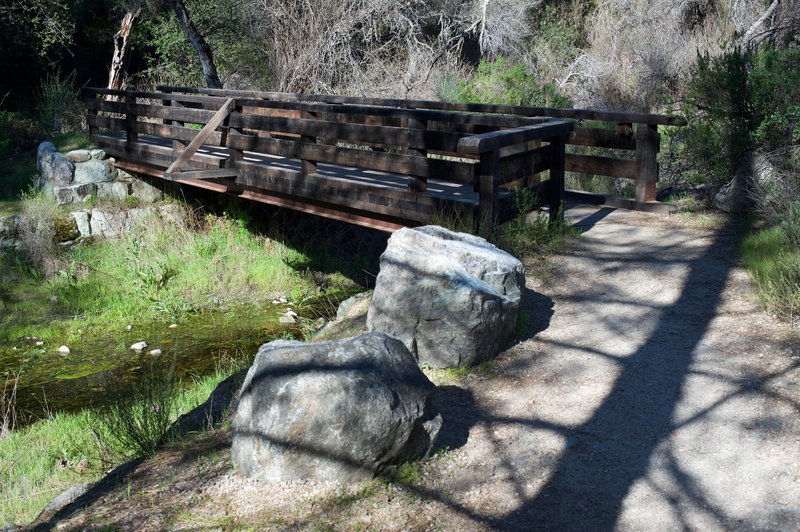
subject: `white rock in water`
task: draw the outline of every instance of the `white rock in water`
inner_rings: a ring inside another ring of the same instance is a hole
[[[155,349],[151,350],[147,353],[153,356],[158,356],[162,354],[162,350],[158,349]]]
[[[144,341],[133,343],[130,347],[131,350],[138,351],[140,352],[146,348],[148,344]]]
[[[70,353],[70,351],[71,351],[69,347],[65,345],[61,345],[58,350],[60,354],[66,355]]]

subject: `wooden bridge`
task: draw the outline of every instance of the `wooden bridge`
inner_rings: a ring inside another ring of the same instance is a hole
[[[475,104],[170,87],[158,87],[156,92],[119,91],[95,88],[84,89],[91,139],[116,159],[123,169],[343,221],[390,231],[403,226],[429,223],[446,213],[465,217],[473,223],[501,223],[515,214],[515,194],[521,189],[531,190],[555,218],[564,198],[564,175],[567,170],[636,180],[636,199],[615,201],[623,206],[645,208],[655,200],[655,184],[658,177],[659,125],[683,125],[683,119],[661,115]],[[608,155],[566,153],[566,144],[604,149]]]

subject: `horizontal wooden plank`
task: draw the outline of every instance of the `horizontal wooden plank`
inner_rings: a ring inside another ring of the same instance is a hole
[[[180,181],[188,179],[210,179],[231,178],[235,178],[238,174],[236,170],[231,168],[222,168],[220,169],[209,169],[187,170],[172,174],[165,171],[164,178],[176,181]]]
[[[550,121],[545,123],[509,129],[465,137],[460,140],[457,147],[457,152],[474,153],[483,153],[499,149],[504,147],[540,139],[544,139],[562,134],[568,134],[574,127],[574,123],[566,121]]]
[[[636,169],[636,162],[632,160],[624,160],[605,157],[574,154],[567,153],[565,159],[565,169],[568,171],[624,178],[635,179],[637,174]]]
[[[209,144],[247,151],[347,166],[353,166],[366,169],[465,183],[473,183],[477,165],[468,162],[454,161],[411,155],[309,143],[271,138],[263,138],[253,135],[228,134],[220,131],[211,134],[207,140]],[[135,126],[138,132],[145,135],[153,135],[189,143],[197,134],[198,130],[177,126],[172,126],[148,122],[137,122]],[[118,130],[125,127],[125,120],[110,117],[90,116],[88,120],[89,124],[97,127]]]
[[[550,147],[548,146],[540,147],[533,150],[517,153],[500,159],[499,164],[499,170],[500,184],[510,183],[524,177],[531,176],[550,168]]]
[[[180,185],[188,185],[220,193],[229,193],[245,199],[327,218],[383,231],[391,232],[410,225],[408,222],[396,221],[391,221],[369,213],[360,213],[347,209],[321,205],[307,201],[302,201],[260,191],[245,189],[238,185],[228,182],[217,182],[209,180],[185,180]],[[128,171],[147,175],[163,179],[163,169],[145,165],[119,161],[116,166]]]
[[[123,139],[94,134],[91,139],[109,154],[117,158],[133,162],[138,162],[160,167],[167,168],[171,165],[176,156],[171,148],[152,145],[140,142],[128,143]],[[205,154],[195,154],[193,158],[188,161],[186,166],[192,168],[221,168],[224,161],[223,158]]]
[[[93,111],[113,113],[126,115],[131,114],[140,117],[146,117],[204,124],[208,122],[214,115],[216,111],[197,109],[191,109],[186,107],[154,105],[150,104],[129,104],[120,101],[115,102],[100,100],[90,100],[86,102],[88,108]]]
[[[577,128],[567,136],[567,144],[598,147],[614,149],[631,150],[636,150],[636,142],[633,135],[627,136],[621,136],[617,130],[604,129],[600,128]]]
[[[238,166],[239,176],[236,180],[237,184],[256,189],[282,193],[295,197],[315,200],[395,217],[402,219],[424,222],[429,220],[435,211],[435,204],[432,198],[423,194],[387,189],[383,187],[373,187],[318,175],[302,175],[298,172],[289,179],[270,175],[261,165],[244,163]]]
[[[160,86],[157,90],[193,94],[203,94],[219,96],[252,97],[289,101],[313,101],[348,104],[353,103],[365,105],[379,105],[411,109],[429,109],[481,113],[497,113],[527,116],[539,116],[568,119],[605,121],[615,123],[635,123],[659,125],[683,126],[687,123],[685,118],[678,116],[632,112],[625,112],[591,109],[562,109],[556,108],[446,102],[422,100],[388,99],[322,95],[313,95],[298,93],[284,93],[253,91],[234,91],[222,89],[212,89],[189,87]]]

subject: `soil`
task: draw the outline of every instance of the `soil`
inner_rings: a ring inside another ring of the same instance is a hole
[[[152,459],[126,465],[42,526],[68,529],[106,527],[130,529],[227,528],[288,529],[423,529],[460,530],[507,529],[657,530],[800,529],[800,352],[794,330],[761,311],[748,276],[736,263],[740,232],[724,220],[709,228],[674,215],[668,218],[604,208],[572,207],[566,214],[585,234],[572,248],[546,262],[531,261],[521,329],[515,341],[487,371],[475,372],[440,385],[435,399],[444,417],[438,452],[421,465],[402,468],[394,476],[356,485],[335,485],[312,482],[274,484],[250,480],[235,473],[229,458],[230,431],[223,427],[166,448]]]

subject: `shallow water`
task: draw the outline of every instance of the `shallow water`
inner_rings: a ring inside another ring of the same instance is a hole
[[[153,362],[169,367],[174,360],[177,376],[184,380],[211,374],[221,367],[229,367],[237,363],[249,364],[261,344],[292,333],[292,328],[278,324],[278,317],[287,307],[275,305],[262,310],[250,307],[200,313],[178,322],[174,329],[169,321],[133,325],[129,332],[125,325],[100,337],[86,338],[79,344],[69,345],[70,353],[62,356],[58,351],[59,344],[36,345],[38,338],[22,338],[0,346],[0,379],[19,373],[16,403],[19,424],[41,418],[50,413],[76,411],[84,408],[101,406],[109,401],[108,390],[116,381],[137,378],[143,368]],[[141,352],[132,351],[130,345],[143,340],[148,346]],[[160,355],[148,354],[154,348],[163,351]]]

